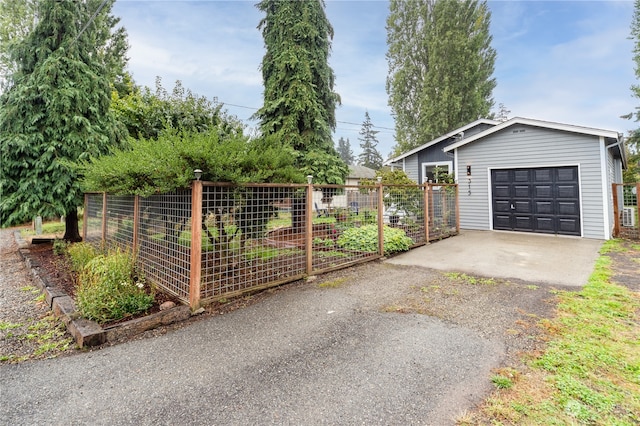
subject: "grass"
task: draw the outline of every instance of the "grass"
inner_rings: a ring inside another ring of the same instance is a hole
[[[340,278],[333,280],[324,282],[317,285],[321,288],[337,288],[342,286],[347,280],[346,278]]]
[[[42,235],[57,234],[63,234],[65,231],[65,223],[58,220],[52,220],[54,221],[43,222],[42,227]],[[24,225],[30,227],[19,230],[22,238],[36,235],[35,229],[32,229],[30,225]],[[79,229],[81,232],[83,225],[82,219],[79,219],[78,224]]]
[[[6,353],[0,354],[0,362],[5,363],[13,363],[22,362],[30,359],[53,358],[66,351],[73,348],[73,339],[66,334],[66,330],[63,322],[51,311],[47,311],[42,317],[23,323],[13,323],[4,321],[0,321],[0,329],[3,333],[3,339],[16,342],[11,347],[18,347],[22,346],[21,342],[24,342],[24,347],[30,350],[20,350],[15,353]],[[35,302],[41,298],[39,295],[34,301]]]
[[[468,415],[458,419],[458,424],[495,424],[562,425],[584,424],[603,425],[640,425],[640,322],[638,316],[640,312],[640,295],[611,282],[610,258],[605,254],[621,250],[621,242],[613,240],[605,244],[589,281],[580,292],[558,292],[558,314],[553,320],[543,320],[539,323],[547,332],[549,340],[545,352],[530,359],[524,371],[509,379],[511,386],[506,388],[507,381],[495,375],[492,382],[499,388],[470,420]]]
[[[471,276],[464,273],[453,272],[451,273],[444,273],[445,276],[450,279],[472,285],[495,285],[496,281],[492,278],[486,278]]]

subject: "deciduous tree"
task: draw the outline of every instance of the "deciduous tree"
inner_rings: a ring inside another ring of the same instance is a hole
[[[189,132],[206,132],[216,129],[223,134],[241,134],[244,126],[237,118],[229,115],[223,109],[223,104],[217,102],[195,94],[190,90],[183,87],[180,80],[176,81],[174,88],[170,93],[162,85],[160,77],[156,77],[155,92],[147,87],[136,86],[130,81],[124,95],[114,92],[111,105],[119,121],[125,125],[130,136],[136,139],[157,139],[162,131],[170,129]]]
[[[17,64],[8,89],[0,98],[0,153],[2,166],[0,170],[0,221],[4,227],[30,220],[37,215],[45,217],[66,215],[65,239],[74,241],[80,239],[77,220],[77,207],[82,202],[82,192],[72,162],[98,155],[117,145],[126,132],[118,124],[110,110],[110,75],[106,57],[100,49],[110,43],[102,37],[108,37],[112,29],[97,28],[98,23],[116,22],[103,16],[110,13],[112,1],[107,2],[91,24],[90,18],[95,10],[88,7],[96,2],[41,0],[37,8],[38,22],[34,29],[22,40],[11,46],[10,57]]]
[[[396,154],[408,151],[462,125],[482,117],[489,117],[493,103],[492,92],[496,82],[492,77],[496,53],[491,46],[490,15],[486,1],[468,0],[459,1],[449,0],[391,0],[390,5],[390,14],[387,21],[389,74],[387,84],[390,105],[396,121]]]

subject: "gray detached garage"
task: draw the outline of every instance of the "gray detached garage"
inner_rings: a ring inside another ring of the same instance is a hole
[[[462,229],[501,230],[577,236],[609,240],[613,228],[612,183],[622,183],[622,171],[626,164],[621,135],[613,131],[521,118],[514,118],[466,138],[462,137],[442,150],[453,155],[454,170],[460,187],[460,221]]]

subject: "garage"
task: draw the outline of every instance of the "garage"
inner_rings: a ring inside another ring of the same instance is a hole
[[[500,230],[581,236],[579,175],[577,166],[566,166],[564,167],[550,167],[507,169],[491,170],[491,181],[493,229]]]

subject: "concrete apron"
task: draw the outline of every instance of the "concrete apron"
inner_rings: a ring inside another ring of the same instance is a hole
[[[487,277],[520,279],[534,283],[544,283],[575,286],[584,286],[592,272],[603,240],[524,233],[493,231],[478,231],[464,230],[460,235],[417,248],[389,259],[390,264],[420,266],[444,271],[461,272]]]

